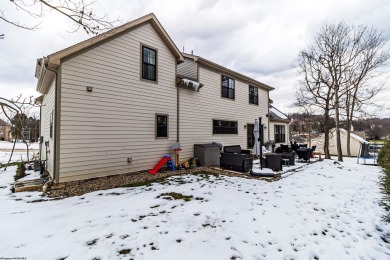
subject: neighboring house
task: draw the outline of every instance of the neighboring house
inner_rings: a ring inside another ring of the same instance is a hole
[[[275,141],[276,147],[280,146],[277,144],[289,144],[290,142],[289,130],[289,126],[291,122],[291,119],[286,115],[276,108],[270,104],[269,109],[269,114],[270,122],[269,126],[270,140]]]
[[[351,132],[350,145],[351,156],[358,156],[361,146],[362,143],[366,143],[367,141],[361,137]],[[337,155],[337,149],[336,132],[334,127],[330,132],[329,139],[330,137],[329,145],[329,149],[330,155]],[[311,144],[317,146],[316,150],[321,151],[319,152],[324,152],[324,134],[322,134],[317,137],[313,139],[312,138]],[[341,139],[342,151],[343,155],[347,155],[347,131],[344,129],[340,128]]]
[[[11,127],[8,123],[1,119],[0,120],[0,141],[10,141],[11,139]]]
[[[57,183],[150,169],[165,155],[173,155],[171,145],[176,142],[180,142],[182,150],[179,155],[181,160],[193,157],[193,145],[197,143],[220,142],[224,145],[238,144],[245,148],[252,148],[248,143],[252,137],[250,129],[256,118],[261,117],[266,121],[268,106],[268,92],[273,88],[197,56],[182,54],[153,14],[149,14],[119,27],[38,60],[36,68],[37,90],[44,95],[37,99],[41,106],[41,135],[43,139],[41,154],[42,158],[47,160],[47,170]]]
[[[303,144],[307,142],[306,139],[305,140],[302,136],[298,135],[292,135],[290,139],[292,141],[297,143],[298,144]]]

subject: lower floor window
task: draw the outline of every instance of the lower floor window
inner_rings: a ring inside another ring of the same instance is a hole
[[[164,115],[158,114],[156,116],[156,138],[168,138],[168,115]]]
[[[217,120],[213,120],[213,134],[237,134],[237,122],[235,121],[227,121]]]
[[[275,125],[274,130],[275,128],[275,143],[284,143],[286,139],[285,128],[285,126],[283,125]]]

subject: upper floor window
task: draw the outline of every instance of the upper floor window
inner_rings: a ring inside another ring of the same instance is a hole
[[[258,88],[253,86],[249,86],[249,103],[252,104],[258,105]]]
[[[275,143],[284,143],[286,142],[286,138],[285,127],[284,125],[276,125],[274,126],[275,134]]]
[[[227,121],[217,120],[213,120],[213,134],[237,134],[237,122],[235,121]]]
[[[142,47],[142,78],[144,79],[156,81],[156,67],[157,59],[156,50],[143,46]]]
[[[222,97],[223,97],[235,100],[235,83],[234,79],[230,78],[226,76],[222,75]]]

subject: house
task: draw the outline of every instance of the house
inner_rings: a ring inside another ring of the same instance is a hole
[[[278,147],[278,144],[282,144],[286,145],[289,144],[290,139],[290,135],[289,126],[291,122],[290,118],[275,107],[271,104],[269,107],[269,121],[270,119],[269,130],[270,140],[274,141],[276,146]]]
[[[262,117],[267,126],[266,115],[268,111],[268,92],[274,88],[200,57],[181,53],[153,13],[149,14],[102,34],[37,60],[36,70],[37,90],[43,95],[37,100],[41,107],[41,132],[42,140],[41,159],[47,160],[46,169],[57,183],[151,169],[164,155],[173,155],[171,147],[174,142],[181,142],[180,160],[184,160],[194,156],[193,146],[197,143],[219,142],[224,145],[238,144],[245,148],[253,148],[253,123],[256,118]],[[263,137],[268,140],[268,134]]]
[[[0,141],[11,141],[11,127],[8,123],[1,119],[0,120]]]
[[[367,143],[367,141],[361,137],[353,133],[351,133],[350,137],[350,146],[351,156],[358,156],[361,146],[362,143]],[[330,139],[329,144],[329,149],[330,155],[337,155],[337,147],[336,132],[334,127],[330,132],[329,139]],[[317,146],[316,150],[323,152],[324,150],[324,134],[322,134],[317,137],[311,140],[311,144]],[[342,151],[343,155],[347,155],[347,130],[340,128],[341,139]]]

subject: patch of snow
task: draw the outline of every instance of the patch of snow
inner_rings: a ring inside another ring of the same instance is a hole
[[[27,161],[26,145],[23,143],[16,143],[14,152],[12,158],[11,162],[26,161]],[[13,143],[11,142],[0,141],[0,163],[7,163],[11,154]],[[34,155],[37,156],[39,155],[39,143],[33,143],[29,144],[30,149],[29,152],[30,160],[32,159]]]
[[[182,79],[184,85],[186,86],[190,86],[190,82],[192,86],[194,90],[194,91],[198,91],[199,86],[200,88],[200,83],[198,82],[187,79]]]
[[[0,150],[3,149],[12,149],[14,143],[12,142],[0,141]],[[26,144],[22,142],[17,142],[15,145],[15,149],[26,149]],[[28,143],[30,149],[40,150],[39,149],[39,143],[37,142],[33,143]]]
[[[110,189],[64,199],[33,203],[27,202],[40,197],[40,192],[27,192],[12,194],[9,189],[16,167],[9,167],[7,171],[0,173],[0,234],[7,234],[0,244],[1,257],[22,256],[28,259],[57,259],[66,257],[70,259],[91,259],[95,258],[106,259],[227,259],[235,257],[243,259],[311,259],[315,258],[334,259],[389,259],[390,245],[387,241],[390,233],[390,225],[380,219],[387,212],[379,205],[382,196],[378,182],[382,174],[380,167],[357,165],[355,159],[346,158],[339,165],[330,160],[309,164],[293,174],[274,182],[234,177],[190,175],[171,177],[165,182],[139,187]],[[163,194],[173,192],[194,197],[189,201],[164,199]]]
[[[11,162],[16,162],[25,161],[27,160],[27,156],[26,152],[24,152],[14,151]],[[7,163],[9,159],[11,152],[0,152],[0,163]]]
[[[18,179],[21,181],[30,180],[36,179],[40,179],[41,177],[40,171],[35,172],[34,170],[26,170],[26,176],[22,178]]]
[[[260,161],[259,159],[253,161],[252,172],[256,174],[262,174],[265,176],[273,176],[276,174],[281,174],[281,175],[285,174],[290,171],[298,169],[307,164],[306,162],[295,162],[295,165],[288,165],[290,166],[283,165],[282,170],[277,172],[275,172],[271,169],[263,167],[261,170]],[[315,158],[310,160],[314,161],[319,160]]]

